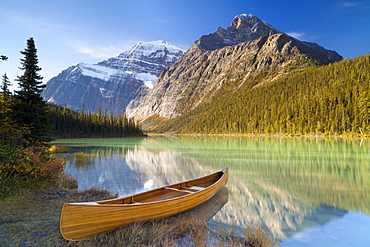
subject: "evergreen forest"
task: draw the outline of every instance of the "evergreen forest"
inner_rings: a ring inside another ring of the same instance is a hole
[[[53,126],[52,131],[53,136],[77,137],[87,136],[85,137],[100,136],[113,136],[136,135],[142,135],[143,133],[140,125],[134,121],[130,120],[124,115],[116,116],[112,114],[107,115],[101,108],[97,113],[91,112],[86,112],[83,110],[80,112],[56,105],[50,103],[49,110],[51,125]]]
[[[297,134],[332,135],[353,134],[370,135],[370,54],[350,59],[346,59],[339,62],[319,67],[313,67],[284,76],[274,81],[250,88],[241,88],[235,91],[225,90],[214,97],[212,101],[201,105],[194,109],[174,119],[169,120],[155,128],[155,132],[213,134]]]

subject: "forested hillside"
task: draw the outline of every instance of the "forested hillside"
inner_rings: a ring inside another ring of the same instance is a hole
[[[117,136],[143,134],[141,126],[133,121],[127,119],[125,115],[114,116],[111,112],[110,116],[102,112],[101,107],[97,113],[81,111],[83,112],[78,112],[67,108],[52,104],[49,104],[49,111],[52,128],[52,135],[57,136],[66,136],[68,137],[85,136],[89,137],[94,136]]]
[[[211,102],[202,104],[195,109],[166,122],[154,130],[158,132],[226,134],[231,133],[240,133],[263,134],[267,133],[286,134],[321,134],[370,133],[370,55],[365,55],[353,59],[349,59],[317,68],[311,68],[291,74],[269,83],[250,89],[246,88],[233,91],[224,91],[219,93]]]

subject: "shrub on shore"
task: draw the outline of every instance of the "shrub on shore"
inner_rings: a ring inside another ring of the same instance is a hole
[[[45,146],[37,146],[35,145],[27,147],[19,145],[3,145],[0,149],[0,197],[4,197],[12,194],[12,192],[33,182],[36,180],[41,180],[56,177],[63,171],[63,160],[57,159],[47,150]]]
[[[49,149],[50,152],[55,153],[66,153],[68,152],[68,148],[67,147],[52,145]]]

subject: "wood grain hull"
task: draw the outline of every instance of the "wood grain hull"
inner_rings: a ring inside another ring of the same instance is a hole
[[[175,184],[159,188],[134,195],[115,199],[97,202],[75,203],[64,204],[60,216],[60,231],[62,236],[67,240],[76,241],[88,239],[99,234],[113,230],[120,227],[120,226],[136,222],[142,222],[171,216],[186,211],[199,205],[205,202],[214,196],[222,187],[226,185],[228,178],[228,170],[226,168],[221,171],[209,175],[204,177]]]

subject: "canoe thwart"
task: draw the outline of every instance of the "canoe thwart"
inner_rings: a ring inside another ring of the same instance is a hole
[[[169,187],[164,187],[164,189],[165,189],[181,192],[190,193],[191,194],[195,192],[187,190],[181,189],[180,189]]]
[[[200,190],[204,190],[205,188],[204,187],[196,186],[191,186],[189,189],[200,191]]]

